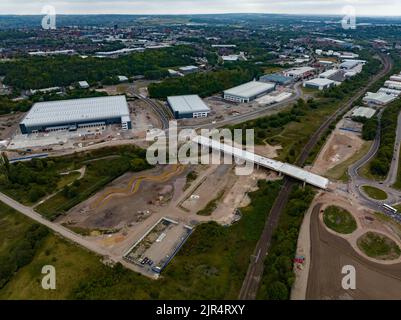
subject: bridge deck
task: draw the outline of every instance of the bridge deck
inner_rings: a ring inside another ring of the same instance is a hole
[[[223,144],[217,141],[201,136],[196,136],[193,141],[203,146],[210,147],[215,150],[228,154],[240,159],[259,165],[302,181],[309,184],[322,189],[327,189],[330,181],[326,178],[310,172],[296,166],[271,159],[231,146],[227,144]]]

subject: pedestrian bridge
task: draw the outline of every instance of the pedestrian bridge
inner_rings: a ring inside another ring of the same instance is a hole
[[[270,170],[272,170],[291,177],[316,187],[326,190],[329,184],[329,180],[326,178],[310,172],[296,166],[278,161],[267,158],[226,144],[224,144],[206,137],[201,136],[197,136],[191,140],[205,147],[208,147],[221,152],[231,155],[236,158],[262,166]]]

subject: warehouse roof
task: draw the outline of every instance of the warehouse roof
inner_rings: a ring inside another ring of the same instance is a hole
[[[396,96],[388,94],[381,92],[374,93],[370,92],[367,92],[365,97],[362,99],[365,101],[382,104],[387,104],[395,100],[396,98]]]
[[[268,83],[256,81],[252,81],[247,83],[246,83],[230,89],[224,91],[224,94],[236,96],[240,97],[249,98],[253,97],[273,89],[276,87],[273,83]]]
[[[392,86],[401,87],[401,82],[388,80],[388,81],[385,82],[385,86],[389,87]]]
[[[324,86],[331,85],[335,83],[336,82],[329,79],[323,78],[317,78],[307,81],[305,81],[305,85],[306,84],[314,86]]]
[[[302,67],[291,69],[286,71],[287,74],[290,74],[298,76],[303,75],[305,73],[310,72],[315,70],[314,68],[305,66],[306,67]]]
[[[196,66],[191,65],[187,66],[184,66],[179,68],[179,70],[184,71],[194,71],[200,69]]]
[[[353,117],[363,117],[368,118],[368,119],[373,117],[376,112],[376,110],[371,108],[363,107],[359,107],[353,111],[352,114]]]
[[[184,113],[208,112],[210,112],[210,109],[203,101],[198,95],[184,95],[180,96],[172,96],[167,98],[167,100],[170,106],[175,112]]]
[[[122,117],[129,115],[129,111],[125,96],[112,96],[108,97],[102,97],[79,99],[65,100],[46,102],[41,102],[34,104],[30,111],[25,117],[21,123],[27,126],[55,125],[60,123],[83,122],[90,122],[105,119]]]
[[[319,78],[329,78],[335,75],[340,72],[338,69],[331,69],[329,70],[328,70],[324,72],[319,75]]]
[[[378,92],[380,92],[393,95],[398,96],[400,96],[401,94],[401,90],[391,89],[383,87],[381,88],[380,88]]]
[[[346,61],[342,63],[341,63],[340,67],[343,68],[347,69],[351,69],[355,67],[360,64],[361,64],[361,62],[357,60],[348,60]]]
[[[293,79],[291,77],[287,77],[283,75],[278,73],[273,73],[275,74],[268,74],[260,77],[260,81],[266,82],[265,81],[278,83],[282,84],[286,84],[287,83],[292,82]]]

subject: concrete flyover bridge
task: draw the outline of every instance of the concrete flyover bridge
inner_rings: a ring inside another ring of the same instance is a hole
[[[293,165],[270,159],[227,144],[224,144],[206,137],[201,136],[197,136],[192,139],[192,141],[204,147],[212,148],[214,150],[222,152],[231,155],[236,158],[262,166],[266,168],[291,177],[321,189],[327,190],[329,185],[329,180],[326,178],[315,174]]]

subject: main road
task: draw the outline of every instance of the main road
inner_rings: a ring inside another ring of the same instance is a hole
[[[266,220],[265,226],[261,236],[257,244],[252,257],[257,257],[252,259],[249,266],[239,295],[239,299],[244,300],[251,300],[255,299],[260,285],[264,269],[264,261],[269,249],[274,232],[278,225],[281,214],[287,203],[292,187],[297,183],[289,178],[285,177],[283,186]],[[353,103],[360,99],[365,93],[367,89],[377,81],[389,73],[392,68],[392,60],[386,55],[380,54],[380,59],[383,63],[383,67],[382,71],[370,79],[366,86],[362,88],[349,100],[327,119],[323,123],[310,138],[308,142],[304,147],[296,164],[299,166],[303,166],[313,148],[319,140],[322,135],[326,132],[331,124],[335,121],[337,117],[345,112],[352,107]]]
[[[367,154],[360,159],[355,163],[349,167],[348,172],[350,179],[348,186],[349,191],[353,193],[357,196],[361,203],[375,211],[384,212],[382,206],[383,202],[390,205],[398,204],[401,200],[401,191],[397,190],[392,187],[397,179],[401,147],[401,113],[399,113],[397,120],[397,125],[395,143],[393,152],[393,156],[388,174],[384,181],[377,181],[368,179],[360,176],[359,171],[362,167],[368,164],[374,157],[377,153],[379,149],[381,141],[381,118],[383,110],[378,114],[378,122],[379,124],[377,129],[376,136],[370,149]],[[363,186],[371,186],[383,190],[387,195],[387,199],[381,201],[372,199],[360,189]]]

